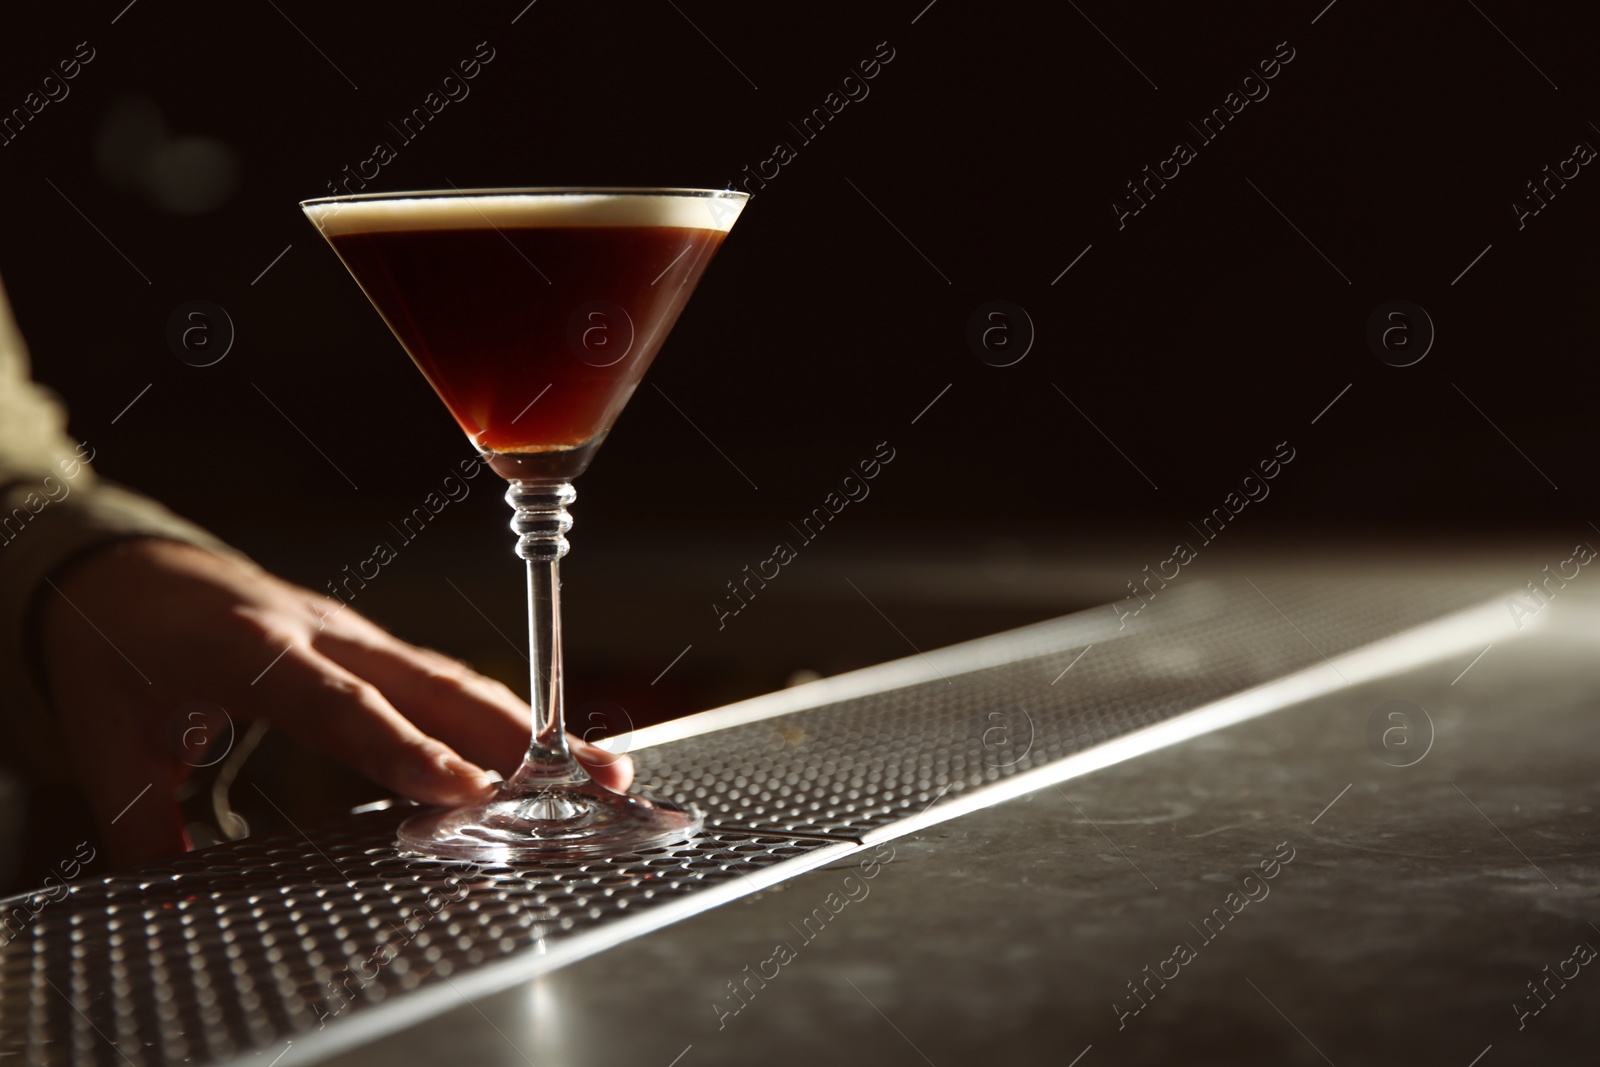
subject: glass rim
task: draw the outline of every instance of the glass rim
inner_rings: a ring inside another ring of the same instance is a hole
[[[559,186],[549,187],[505,187],[462,189],[424,190],[346,194],[313,198],[297,202],[302,208],[319,205],[388,200],[433,199],[473,196],[528,196],[607,195],[672,196],[749,200],[752,194],[743,190],[675,187]]]

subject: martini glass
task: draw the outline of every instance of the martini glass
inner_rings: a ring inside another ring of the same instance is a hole
[[[411,816],[399,829],[400,844],[416,852],[454,859],[496,862],[617,854],[683,841],[698,831],[703,817],[696,809],[634,794],[618,795],[593,782],[568,750],[564,722],[558,561],[568,550],[572,480],[585,471],[747,200],[745,193],[694,189],[553,188],[371,194],[313,199],[301,204],[494,472],[506,479],[517,553],[527,564],[533,735],[522,765],[484,804]]]

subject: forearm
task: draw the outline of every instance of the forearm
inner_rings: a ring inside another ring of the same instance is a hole
[[[11,524],[0,538],[0,689],[4,728],[24,743],[7,759],[21,770],[54,778],[66,770],[44,687],[37,643],[39,614],[45,600],[63,596],[56,588],[60,575],[101,547],[129,538],[154,537],[195,543],[225,554],[235,554],[225,544],[150,500],[100,479],[40,508],[36,497],[29,508],[30,483],[18,483],[0,495],[0,527]]]

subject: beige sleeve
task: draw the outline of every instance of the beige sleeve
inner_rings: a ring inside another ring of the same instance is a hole
[[[6,752],[4,761],[20,771],[56,777],[65,769],[54,721],[43,692],[35,650],[37,610],[43,596],[59,596],[47,581],[73,557],[99,545],[127,537],[154,536],[196,543],[228,554],[237,554],[213,536],[148,499],[96,477],[89,464],[94,452],[92,441],[77,442],[66,433],[66,413],[58,398],[31,380],[27,353],[4,293],[0,287],[0,732],[22,745],[0,743],[0,748],[25,750]]]

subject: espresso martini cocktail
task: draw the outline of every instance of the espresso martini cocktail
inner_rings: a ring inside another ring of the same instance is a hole
[[[304,207],[472,441],[508,477],[518,477],[522,467],[563,479],[579,474],[636,387],[742,207],[743,195],[689,195],[676,190],[644,193],[622,191],[429,194],[342,198],[308,202]]]
[[[534,737],[521,767],[484,805],[414,816],[401,826],[401,844],[428,855],[496,862],[627,852],[686,839],[701,825],[700,813],[657,799],[614,794],[592,782],[567,749],[563,720],[558,561],[566,552],[573,478],[582,473],[637,385],[748,198],[741,192],[682,189],[530,189],[382,194],[317,199],[302,204],[488,464],[507,481],[518,554],[528,563]]]

